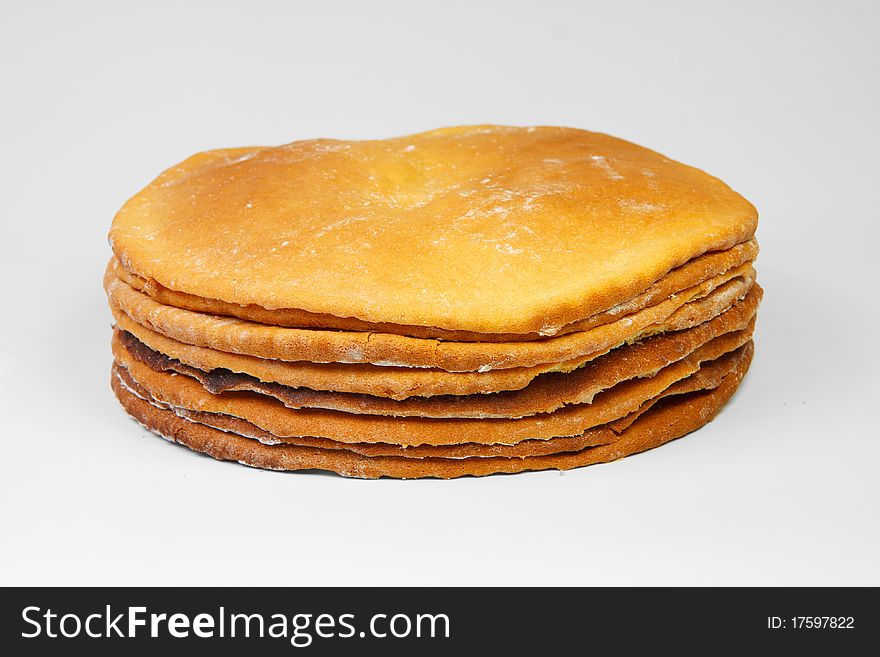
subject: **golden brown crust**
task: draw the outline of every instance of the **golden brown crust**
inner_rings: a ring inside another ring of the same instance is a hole
[[[275,327],[232,318],[209,315],[162,305],[132,288],[116,277],[109,266],[105,278],[105,285],[112,308],[154,331],[185,343],[264,358],[292,361],[364,363],[417,367],[429,367],[458,372],[533,366],[545,363],[559,363],[592,354],[598,356],[625,342],[656,333],[690,327],[716,316],[744,297],[754,284],[754,268],[744,265],[737,269],[737,278],[713,277],[655,305],[592,329],[537,341],[501,343],[447,342],[398,335]]]
[[[536,333],[480,333],[444,330],[439,328],[364,322],[358,319],[316,314],[294,309],[269,310],[255,305],[242,306],[213,299],[209,299],[171,290],[150,279],[145,279],[129,272],[114,258],[111,263],[115,275],[137,291],[147,294],[158,303],[194,311],[218,315],[232,316],[259,323],[292,328],[331,328],[352,331],[369,331],[379,333],[390,333],[414,337],[455,341],[498,342],[541,339],[549,336]],[[552,335],[561,335],[605,324],[647,307],[704,281],[754,261],[758,252],[757,242],[753,239],[727,250],[704,254],[673,270],[642,293],[606,311],[562,327]]]
[[[396,139],[354,142],[314,140],[273,148],[232,149],[201,153],[164,172],[119,211],[109,234],[114,253],[128,271],[180,293],[268,309],[295,309],[376,323],[423,326],[478,333],[548,333],[634,298],[673,269],[709,251],[726,250],[751,239],[758,219],[752,206],[718,179],[630,143],[602,134],[563,128],[515,128],[479,126],[443,129]]]
[[[559,454],[519,458],[498,457],[452,458],[407,458],[391,456],[366,457],[349,450],[332,450],[291,445],[264,445],[257,441],[186,420],[169,411],[158,408],[128,391],[114,375],[112,384],[118,399],[129,414],[148,429],[173,441],[221,460],[234,460],[254,467],[279,470],[326,470],[353,477],[374,478],[385,476],[399,478],[479,476],[504,472],[508,473],[549,469],[568,469],[615,459],[652,448],[693,431],[710,421],[735,391],[748,368],[749,358],[744,358],[732,372],[723,378],[717,387],[707,392],[682,396],[655,406],[643,414],[612,443]]]
[[[515,458],[579,451],[586,447],[611,443],[618,439],[619,434],[642,414],[664,398],[718,387],[725,376],[744,366],[743,362],[751,359],[753,349],[751,343],[744,347],[703,365],[693,374],[673,384],[620,420],[586,430],[583,434],[575,436],[524,440],[512,445],[469,443],[454,445],[436,445],[402,446],[384,443],[342,443],[324,438],[312,437],[280,438],[244,420],[231,416],[170,406],[155,399],[129,376],[123,367],[114,364],[117,385],[121,385],[130,392],[159,408],[169,410],[184,419],[253,439],[268,445],[289,444],[326,449],[348,450],[366,456],[399,456],[407,458],[464,458],[501,456]]]
[[[422,458],[426,457],[453,458],[486,457],[490,456],[521,457],[581,450],[585,447],[609,443],[617,439],[618,434],[607,427],[599,427],[589,430],[578,436],[565,437],[542,440],[538,439],[522,441],[514,445],[469,443],[457,445],[441,445],[402,446],[385,443],[343,443],[326,438],[307,436],[292,438],[280,438],[244,420],[231,416],[170,406],[155,399],[129,376],[124,367],[114,363],[113,370],[115,377],[113,383],[114,389],[121,387],[158,408],[173,412],[178,416],[189,421],[255,440],[267,445],[292,445],[325,449],[350,451],[363,456],[398,456],[406,458]]]
[[[525,389],[509,392],[460,396],[444,395],[429,398],[411,397],[405,400],[394,400],[378,396],[331,391],[318,391],[263,382],[250,376],[225,372],[205,372],[152,350],[130,334],[116,330],[113,339],[114,354],[124,348],[130,356],[158,372],[173,372],[195,378],[211,393],[238,392],[253,392],[273,397],[291,409],[313,408],[361,414],[447,418],[517,418],[540,413],[550,413],[566,405],[590,403],[596,394],[625,380],[652,375],[662,368],[688,355],[711,340],[721,341],[721,335],[731,350],[750,340],[754,325],[754,318],[746,328],[736,331],[719,331],[725,324],[708,322],[692,329],[658,335],[636,344],[622,346],[569,374],[546,374],[535,378]]]
[[[596,395],[592,403],[570,405],[553,412],[512,419],[431,418],[366,415],[316,409],[291,410],[274,398],[255,393],[237,392],[214,394],[207,391],[196,379],[155,371],[135,359],[119,344],[114,345],[114,357],[131,379],[153,399],[172,407],[233,416],[247,421],[281,439],[295,439],[304,436],[322,437],[345,443],[386,443],[409,446],[471,443],[494,444],[514,444],[523,440],[579,435],[588,429],[622,417],[635,410],[645,401],[657,395],[674,383],[696,372],[703,362],[713,360],[743,344],[740,334],[728,334],[714,339],[684,358],[661,369],[653,376],[624,381]]]
[[[571,372],[593,360],[592,356],[564,363],[524,368],[512,368],[483,372],[453,373],[427,368],[378,367],[368,364],[359,364],[292,362],[265,359],[186,344],[154,332],[131,320],[123,313],[115,312],[117,327],[132,334],[150,348],[192,367],[206,371],[222,369],[251,376],[261,381],[296,388],[378,396],[399,400],[415,396],[456,395],[461,396],[522,389],[546,372]],[[745,329],[756,314],[761,295],[761,286],[755,285],[744,299],[720,315],[692,329],[662,334],[662,338],[670,347],[671,358],[685,354],[707,339],[732,331]],[[649,343],[656,338],[648,338],[642,343]]]
[[[121,311],[112,309],[117,327],[134,335],[139,340],[158,352],[170,355],[184,363],[205,370],[221,368],[250,375],[267,382],[274,382],[293,387],[307,387],[311,389],[369,394],[396,399],[404,399],[414,396],[430,396],[444,394],[466,395],[519,389],[525,386],[538,375],[548,372],[566,372],[576,369],[595,357],[590,355],[562,363],[552,363],[526,368],[511,368],[478,372],[450,372],[433,368],[378,366],[367,363],[314,363],[306,361],[283,361],[227,352],[200,346],[187,344],[161,334],[133,321]]]

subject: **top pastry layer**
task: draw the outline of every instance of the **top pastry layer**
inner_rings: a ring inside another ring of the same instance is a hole
[[[443,129],[395,139],[371,141],[310,140],[277,147],[228,149],[201,153],[168,170],[125,204],[113,221],[109,240],[125,269],[174,291],[235,304],[304,311],[362,320],[485,333],[537,333],[550,336],[567,324],[595,315],[637,295],[674,268],[706,252],[726,249],[752,238],[758,221],[754,207],[719,180],[654,152],[606,135],[567,128],[478,126]]]

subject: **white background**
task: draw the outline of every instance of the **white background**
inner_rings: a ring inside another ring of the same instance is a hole
[[[877,252],[880,172],[878,2],[579,3],[577,2],[77,2],[4,2],[0,11],[0,151],[2,316],[0,323],[0,533],[1,584],[880,584],[880,464]],[[311,137],[381,138],[447,125],[483,123],[570,125],[619,135],[716,174],[752,201],[761,211],[759,279],[767,291],[759,319],[756,362],[739,393],[712,424],[688,437],[646,454],[587,469],[450,481],[361,481],[320,474],[269,473],[211,460],[153,437],[124,415],[108,389],[111,322],[101,287],[110,220],[120,205],[162,169],[203,148],[288,142]]]

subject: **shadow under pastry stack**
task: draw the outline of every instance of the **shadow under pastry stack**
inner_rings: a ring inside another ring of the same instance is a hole
[[[707,424],[734,393],[751,363],[755,317],[762,293],[755,281],[755,208],[720,180],[626,141],[577,129],[480,126],[443,129],[407,137],[374,141],[310,140],[277,147],[237,148],[200,153],[166,171],[122,207],[109,231],[113,254],[104,282],[114,317],[112,387],[125,410],[150,431],[212,457],[274,470],[326,470],[353,477],[439,478],[569,468],[612,460],[661,445]]]

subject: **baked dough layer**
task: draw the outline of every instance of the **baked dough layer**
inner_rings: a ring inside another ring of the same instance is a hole
[[[525,388],[518,391],[490,394],[434,396],[430,398],[414,397],[404,400],[394,400],[378,396],[296,388],[263,382],[250,376],[225,372],[207,372],[191,367],[152,350],[128,333],[116,331],[113,338],[114,354],[125,350],[132,357],[158,372],[171,372],[197,379],[210,393],[239,392],[254,392],[275,398],[291,409],[314,408],[360,414],[406,417],[459,418],[517,418],[540,413],[549,413],[571,404],[591,403],[596,394],[625,380],[652,376],[662,368],[689,355],[712,340],[738,347],[751,339],[754,323],[754,317],[745,329],[713,335],[706,324],[680,332],[658,335],[643,342],[621,347],[568,374],[548,374],[538,377]]]
[[[463,396],[523,389],[542,374],[575,371],[586,363],[594,360],[592,355],[564,363],[480,372],[454,373],[428,368],[381,367],[368,364],[289,362],[231,353],[183,343],[155,332],[133,321],[121,312],[115,312],[117,328],[132,334],[149,348],[191,367],[205,371],[224,370],[249,376],[266,383],[274,383],[288,387],[386,397],[394,400],[442,395]],[[696,327],[645,338],[642,345],[662,340],[670,346],[670,360],[688,352],[704,341],[726,332],[745,329],[756,313],[762,294],[761,286],[755,284],[745,298],[720,315]]]
[[[576,436],[524,440],[512,445],[470,443],[451,445],[433,445],[403,446],[384,443],[343,443],[320,437],[279,438],[245,420],[231,416],[170,406],[157,400],[131,378],[123,366],[115,365],[114,370],[118,383],[137,396],[160,408],[166,409],[185,419],[257,440],[267,445],[290,444],[327,449],[348,450],[366,456],[400,456],[408,458],[438,457],[445,458],[461,458],[497,456],[524,457],[578,451],[585,447],[611,443],[617,439],[619,434],[642,414],[664,398],[714,388],[721,384],[722,379],[752,356],[753,346],[749,344],[701,366],[696,372],[668,387],[619,420],[589,429]]]
[[[671,385],[698,371],[702,363],[716,359],[740,347],[750,337],[739,332],[715,338],[686,357],[659,370],[655,375],[622,382],[597,394],[591,403],[572,404],[550,413],[537,414],[516,419],[430,418],[356,414],[322,409],[290,409],[273,397],[251,392],[210,393],[194,378],[156,371],[134,358],[117,343],[114,349],[114,357],[129,379],[153,399],[170,407],[227,415],[245,420],[282,440],[295,443],[303,436],[321,437],[344,443],[385,443],[409,446],[471,443],[492,444],[513,444],[526,440],[579,435],[591,428],[620,418],[636,410],[645,401],[661,393]]]
[[[149,430],[172,441],[221,460],[232,460],[258,468],[277,470],[325,470],[351,477],[367,478],[390,477],[401,478],[481,476],[497,473],[513,473],[534,470],[558,469],[565,470],[591,464],[610,461],[655,447],[693,431],[710,421],[733,394],[749,367],[751,349],[745,358],[711,390],[679,396],[655,405],[643,413],[612,442],[575,451],[530,457],[408,458],[397,456],[365,456],[350,450],[328,449],[295,445],[265,445],[258,441],[181,418],[172,411],[159,408],[134,394],[114,375],[111,384],[118,399],[128,413]]]
[[[505,343],[449,342],[389,334],[287,328],[271,326],[228,317],[220,317],[162,305],[118,279],[108,266],[104,284],[113,310],[126,314],[132,320],[166,336],[185,343],[264,358],[292,361],[362,363],[415,367],[432,367],[452,372],[502,369],[568,361],[589,355],[598,356],[623,343],[661,332],[689,328],[718,315],[746,296],[754,282],[755,270],[748,264],[707,280],[655,305],[591,329],[536,341]]]
[[[173,291],[244,306],[297,310],[376,323],[421,326],[478,333],[550,333],[635,297],[672,270],[705,253],[729,249],[752,238],[758,221],[754,207],[718,179],[634,144],[602,134],[566,128],[473,126],[443,129],[394,139],[371,141],[309,140],[281,146],[217,150],[200,153],[169,169],[128,201],[115,217],[109,234],[112,249],[126,270]]]
[[[171,290],[154,281],[130,273],[114,258],[111,264],[114,274],[137,291],[145,293],[160,304],[217,315],[231,316],[259,323],[294,328],[330,328],[351,331],[367,331],[455,341],[498,342],[541,339],[549,336],[551,332],[518,334],[514,333],[478,333],[446,330],[434,327],[409,326],[386,323],[369,323],[357,319],[315,314],[293,309],[268,310],[259,306],[250,305],[244,306],[196,296]],[[704,254],[674,269],[640,294],[606,311],[564,326],[551,334],[558,335],[584,330],[605,324],[654,304],[704,281],[754,261],[758,253],[757,241],[753,239],[727,250]]]

